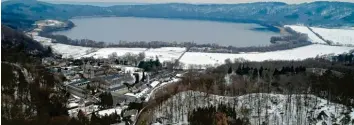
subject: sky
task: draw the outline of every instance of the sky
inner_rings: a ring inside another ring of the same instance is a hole
[[[169,3],[173,2],[182,3],[222,3],[226,4],[239,3],[258,2],[266,2],[270,1],[283,2],[290,4],[294,4],[307,2],[322,1],[324,0],[321,0],[55,0],[56,3],[57,2],[79,2],[112,2],[119,3],[117,2],[128,3]],[[354,0],[325,0],[326,1],[337,1],[346,2],[350,2],[354,3]],[[40,0],[43,1],[54,1],[54,0]]]

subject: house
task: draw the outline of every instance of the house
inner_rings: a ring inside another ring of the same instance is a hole
[[[114,88],[119,88],[125,85],[124,84],[124,83],[133,84],[135,82],[135,78],[131,74],[125,73],[119,73],[115,74],[106,76],[102,76],[99,78],[103,80],[103,82],[99,84],[99,87],[104,90],[109,91],[116,89]]]
[[[158,81],[154,81],[148,85],[150,88],[153,88],[157,86],[160,82]]]

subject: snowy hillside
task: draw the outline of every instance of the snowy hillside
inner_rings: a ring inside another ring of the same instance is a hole
[[[321,39],[317,36],[305,26],[293,25],[286,25],[283,27],[288,27],[296,31],[297,32],[301,33],[306,34],[308,35],[309,39],[312,43],[327,44],[326,42]]]
[[[313,58],[320,55],[333,54],[339,54],[347,52],[350,50],[354,49],[354,47],[348,47],[332,46],[316,44],[312,44],[314,45],[310,45],[302,47],[286,50],[268,52],[260,53],[247,53],[239,54],[217,53],[208,53],[190,52],[186,52],[184,56],[181,58],[180,62],[184,63],[186,67],[187,68],[192,65],[202,65],[206,66],[211,65],[218,65],[223,64],[226,59],[231,59],[232,61],[237,58],[242,58],[251,61],[255,61],[276,60],[301,60],[309,58]]]
[[[252,125],[254,125],[265,122],[269,125],[300,125],[311,124],[322,125],[324,124],[331,125],[336,123],[349,125],[352,124],[354,117],[350,115],[354,113],[353,109],[350,110],[346,107],[340,104],[332,103],[318,97],[311,95],[293,95],[271,94],[264,94],[260,93],[243,95],[244,96],[232,97],[219,96],[193,91],[186,91],[178,94],[170,98],[154,109],[153,108],[152,119],[154,123],[158,119],[163,122],[162,124],[172,123],[175,124],[188,124],[188,113],[199,107],[218,106],[215,104],[225,104],[235,108],[238,118],[248,118]]]
[[[334,45],[350,45],[354,46],[354,30],[352,29],[328,29],[322,28],[310,27],[314,30],[313,31],[317,33],[321,36],[326,40],[332,41]]]

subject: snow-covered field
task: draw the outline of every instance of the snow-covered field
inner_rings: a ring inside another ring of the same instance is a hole
[[[56,52],[63,55],[64,58],[68,58],[71,57],[76,58],[87,57],[102,58],[106,58],[113,53],[117,53],[117,56],[122,56],[128,53],[134,54],[138,54],[144,52],[146,57],[146,59],[155,59],[155,57],[158,57],[161,62],[168,61],[170,61],[178,59],[183,52],[186,51],[186,48],[174,47],[165,47],[153,49],[141,48],[95,48],[87,47],[75,46],[57,43],[46,42],[42,42],[43,45],[51,46],[53,48],[54,52]],[[40,40],[49,40],[47,39],[37,39]]]
[[[338,46],[333,46],[316,44],[306,46],[287,50],[276,51],[259,53],[243,53],[239,54],[221,53],[213,53],[191,52],[186,52],[180,61],[184,64],[186,69],[193,65],[211,66],[223,64],[226,59],[230,59],[233,60],[238,58],[242,58],[246,60],[253,61],[278,60],[301,60],[309,58],[313,58],[320,55],[337,54],[348,52],[354,48],[354,47]],[[58,53],[62,54],[64,58],[72,57],[75,58],[87,57],[102,58],[106,58],[115,51],[119,57],[127,53],[138,54],[145,51],[146,56],[147,59],[152,58],[159,57],[161,62],[174,60],[178,58],[185,50],[185,48],[168,47],[156,49],[150,49],[146,51],[146,48],[101,48],[103,49],[96,48],[84,47],[68,45],[56,43],[43,43],[44,45],[48,45],[52,46],[53,50]]]
[[[350,45],[354,46],[354,29],[328,29],[322,28],[310,27],[314,30],[313,31],[317,33],[321,36],[326,40],[332,41],[335,45]]]
[[[184,68],[189,68],[194,65],[198,65],[202,67],[219,65],[224,63],[225,59],[229,59],[233,60],[238,58],[242,58],[246,60],[253,61],[278,60],[301,60],[309,58],[313,58],[317,56],[332,54],[339,54],[343,53],[348,52],[354,48],[354,47],[340,46],[333,46],[318,44],[314,44],[306,46],[287,50],[257,53],[243,53],[239,54],[221,53],[214,53],[192,52],[186,52],[180,60],[184,65]],[[53,50],[58,53],[63,55],[64,58],[68,58],[71,57],[76,58],[87,57],[102,58],[106,58],[115,51],[118,56],[122,56],[127,53],[138,54],[142,52],[146,53],[146,59],[154,58],[157,56],[161,62],[167,61],[171,61],[177,59],[185,50],[185,48],[169,47],[165,47],[156,49],[136,48],[95,48],[76,46],[62,44],[58,43],[53,43],[45,42],[42,44],[52,46]]]
[[[295,25],[286,25],[283,27],[288,27],[300,33],[307,34],[309,38],[309,40],[313,43],[323,44],[327,44],[326,42],[321,39],[311,31],[305,26]]]
[[[310,27],[313,31],[321,36],[324,40],[331,41],[333,42],[333,45],[339,45],[354,46],[354,29],[331,29],[314,27]],[[283,27],[289,27],[294,30],[301,33],[307,34],[309,38],[312,43],[324,44],[328,44],[326,42],[321,39],[316,35],[309,29],[305,26],[295,25],[286,25]]]
[[[54,43],[44,42],[41,44],[46,45],[48,45],[52,47],[53,51],[62,55],[64,59],[65,58],[69,58],[71,57],[76,58],[80,58],[97,50],[96,48],[85,47],[77,46],[67,45],[58,43]]]
[[[335,54],[339,54],[347,52],[350,50],[354,49],[354,47],[335,46],[331,46],[318,44],[312,44],[312,45],[286,50],[268,52],[260,53],[247,53],[239,54],[217,53],[209,53],[189,52],[185,53],[185,55],[181,58],[180,62],[184,63],[186,68],[189,68],[189,66],[196,65],[201,65],[206,66],[211,65],[211,66],[223,64],[226,59],[230,59],[233,60],[238,58],[242,58],[246,60],[253,61],[277,60],[301,60],[309,58],[313,58],[320,55]]]
[[[351,125],[350,121],[354,119],[351,115],[354,113],[353,109],[350,110],[346,107],[344,105],[333,103],[313,95],[293,95],[271,94],[259,93],[251,94],[235,97],[218,96],[194,91],[188,91],[186,92],[182,92],[170,98],[159,106],[153,109],[152,117],[153,121],[160,118],[164,124],[170,123],[181,124],[188,124],[188,113],[199,107],[217,106],[217,104],[225,104],[235,108],[238,118],[248,118],[251,124],[254,125],[264,122],[270,125],[305,125],[309,124],[314,125],[325,125],[340,124]],[[344,120],[344,116],[349,116],[349,122]]]
[[[108,54],[109,55],[115,52],[116,54],[117,52],[117,56],[122,56],[127,53],[136,54],[136,55],[140,53],[145,51],[147,49],[145,48],[101,48],[99,49],[95,52],[85,55],[84,57],[88,57],[101,58],[108,58]]]
[[[178,47],[164,47],[162,48],[158,48],[150,49],[145,52],[146,56],[146,57],[153,58],[158,57],[161,62],[168,61],[170,61],[178,59],[182,53],[186,51],[186,48]]]

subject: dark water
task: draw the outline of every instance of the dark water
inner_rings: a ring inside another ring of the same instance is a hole
[[[147,41],[192,42],[203,44],[206,43],[215,43],[227,46],[229,45],[241,47],[248,46],[261,46],[270,44],[270,37],[281,35],[279,33],[268,31],[264,27],[257,24],[230,23],[209,21],[187,20],[179,20],[148,18],[122,17],[101,17],[97,18],[84,18],[72,19],[72,20],[76,26],[72,29],[65,31],[56,32],[53,34],[62,34],[74,39],[90,39],[98,41],[112,42],[113,43],[121,40],[126,41]],[[254,30],[256,29],[263,29],[261,30]]]

